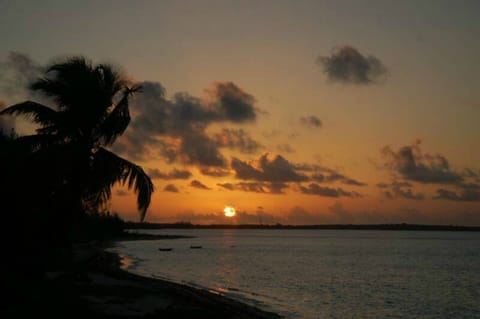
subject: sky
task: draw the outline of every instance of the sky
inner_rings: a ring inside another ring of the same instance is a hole
[[[0,104],[8,105],[30,98],[27,92],[21,88],[41,67],[65,56],[83,55],[98,63],[113,63],[142,85],[144,90],[131,101],[132,123],[111,150],[143,167],[153,179],[156,188],[146,220],[150,222],[321,224],[346,223],[414,223],[480,225],[480,80],[479,1],[360,1],[356,0],[320,1],[14,1],[0,0]],[[135,195],[124,187],[116,187],[110,209],[128,220],[138,220]],[[21,134],[33,129],[25,122],[2,119],[2,126],[14,126]],[[227,219],[222,212],[225,206],[235,206],[237,217]]]

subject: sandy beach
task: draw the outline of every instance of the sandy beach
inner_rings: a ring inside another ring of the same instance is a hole
[[[125,271],[121,269],[121,258],[116,254],[104,251],[105,245],[90,244],[75,248],[75,268],[69,271],[55,272],[47,272],[45,277],[41,279],[30,280],[26,277],[10,278],[9,283],[5,288],[12,292],[2,308],[3,318],[37,317],[41,316],[75,318],[97,317],[106,318],[266,318],[281,318],[277,314],[265,312],[256,308],[207,291],[163,280],[139,276]],[[141,235],[137,239],[144,239]]]

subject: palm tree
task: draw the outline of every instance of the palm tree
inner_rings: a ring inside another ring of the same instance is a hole
[[[130,85],[126,78],[111,66],[104,64],[94,65],[84,57],[74,57],[52,65],[46,71],[44,76],[31,84],[31,89],[49,97],[55,104],[54,108],[32,101],[27,101],[7,107],[0,114],[23,115],[28,117],[39,126],[34,135],[18,137],[17,142],[28,146],[37,163],[43,163],[43,169],[47,172],[41,181],[46,184],[47,194],[57,199],[68,198],[71,212],[75,214],[97,209],[108,202],[111,197],[111,187],[117,183],[125,184],[137,194],[137,204],[140,214],[140,220],[144,220],[154,188],[151,180],[141,167],[118,156],[106,149],[124,132],[130,121],[130,115],[128,103],[130,96],[140,90],[139,85]]]

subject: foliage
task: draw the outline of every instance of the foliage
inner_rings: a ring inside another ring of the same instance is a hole
[[[46,96],[54,103],[54,108],[32,101],[27,101],[7,107],[0,114],[21,115],[28,118],[39,126],[34,135],[20,137],[15,140],[18,147],[23,149],[27,159],[26,165],[19,174],[25,175],[28,170],[30,180],[41,181],[38,186],[42,197],[38,199],[44,203],[51,203],[65,213],[70,214],[73,221],[86,211],[95,213],[103,209],[111,197],[111,188],[116,183],[125,184],[137,194],[137,202],[140,214],[140,220],[144,219],[154,189],[153,184],[142,168],[114,154],[105,148],[113,144],[117,138],[124,132],[130,122],[129,97],[139,91],[140,87],[129,83],[124,76],[109,65],[104,64],[94,65],[83,57],[74,57],[50,66],[43,77],[32,83],[31,89]]]

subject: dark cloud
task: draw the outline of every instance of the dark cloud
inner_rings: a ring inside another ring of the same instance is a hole
[[[236,189],[236,185],[231,183],[218,183],[217,185],[228,190],[232,190],[231,191]]]
[[[214,107],[218,109],[220,116],[230,121],[240,123],[240,122],[253,121],[256,119],[257,111],[254,105],[256,101],[254,97],[247,93],[232,82],[215,82],[213,89],[208,91],[215,100]]]
[[[232,158],[231,167],[235,172],[237,178],[246,180],[250,180],[274,182],[300,182],[310,180],[307,176],[296,172],[294,165],[284,158],[279,155],[270,160],[267,154],[263,154],[257,162],[257,168],[248,163],[235,158]]]
[[[183,163],[204,166],[225,167],[227,162],[224,156],[219,151],[217,143],[205,134],[185,134],[182,139],[179,150],[180,154],[184,158]]]
[[[475,202],[480,201],[480,191],[473,189],[465,189],[459,192],[459,193],[445,189],[438,189],[436,192],[436,196],[433,197],[433,199],[441,199],[445,200],[456,201]]]
[[[218,183],[217,185],[223,188],[231,191],[236,190],[248,192],[262,193],[271,194],[284,194],[284,189],[289,187],[288,183],[276,182],[241,182],[237,183]]]
[[[425,195],[421,193],[415,193],[410,189],[403,189],[399,187],[392,187],[390,190],[384,191],[384,195],[389,199],[401,198],[405,199],[414,200],[423,200],[425,199]]]
[[[325,197],[363,197],[359,193],[346,191],[340,188],[337,188],[323,187],[318,184],[314,183],[311,183],[306,187],[300,185],[300,192],[304,194],[315,195]]]
[[[444,156],[437,154],[438,155],[422,154],[420,147],[420,141],[417,141],[414,145],[401,147],[398,151],[393,150],[390,146],[385,146],[381,151],[386,160],[385,167],[399,174],[403,178],[407,180],[423,183],[442,184],[456,184],[461,182],[465,179],[458,173],[451,170],[448,160]]]
[[[333,82],[338,82],[348,84],[361,84],[366,85],[376,83],[380,81],[382,77],[386,75],[387,69],[381,61],[376,57],[372,55],[364,56],[355,48],[350,46],[344,46],[334,50],[330,56],[320,56],[317,58],[317,62],[322,68],[328,79]]]
[[[173,184],[167,184],[164,188],[163,190],[167,192],[171,192],[178,193],[179,191],[177,187]]]
[[[209,190],[211,189],[199,181],[197,180],[193,180],[192,182],[191,180],[190,186],[192,187],[201,189],[205,190]]]
[[[148,171],[147,169],[147,174],[153,179],[162,179],[166,180],[179,179],[186,179],[190,178],[192,175],[191,171],[186,170],[182,170],[174,169],[169,172],[164,173],[157,169],[149,169]]]
[[[250,135],[242,129],[229,129],[225,128],[219,133],[214,134],[213,138],[216,142],[219,147],[225,147],[238,150],[243,153],[249,154],[253,154],[258,152],[263,146],[256,141],[252,139]]]
[[[185,93],[177,93],[170,100],[166,96],[166,91],[159,82],[142,82],[142,92],[135,96],[132,107],[133,118],[132,123],[124,135],[119,140],[115,148],[128,154],[132,152],[130,146],[134,145],[134,154],[149,154],[149,156],[161,156],[171,163],[179,161],[185,164],[196,165],[200,167],[210,167],[225,168],[227,163],[218,147],[236,147],[243,151],[252,151],[258,144],[243,131],[239,130],[225,133],[230,133],[230,139],[219,145],[218,140],[208,135],[206,131],[207,127],[214,123],[241,123],[255,120],[258,112],[255,106],[255,99],[232,82],[215,83],[213,88],[209,90],[210,100],[205,101]]]
[[[410,187],[414,186],[410,183],[402,181],[394,181],[390,183],[379,183],[375,185],[379,188],[386,188],[394,186],[399,187]]]
[[[323,172],[321,173],[315,173],[312,175],[312,179],[317,182],[321,182],[319,183],[325,182],[329,183],[330,182],[337,182],[337,181],[347,185],[356,186],[366,186],[367,184],[348,177],[332,169],[325,168],[321,168],[317,171]]]
[[[384,189],[383,193],[386,198],[391,199],[396,199],[398,198],[414,200],[424,200],[426,196],[422,193],[414,193],[412,189],[413,185],[411,183],[403,181],[396,181],[396,180],[389,183],[379,183],[375,185],[380,189]]]
[[[322,126],[322,122],[321,121],[318,117],[312,115],[310,116],[305,116],[300,118],[300,123],[305,126],[317,128]]]
[[[201,174],[208,176],[217,177],[224,177],[230,175],[230,170],[221,168],[204,167],[200,169]]]

